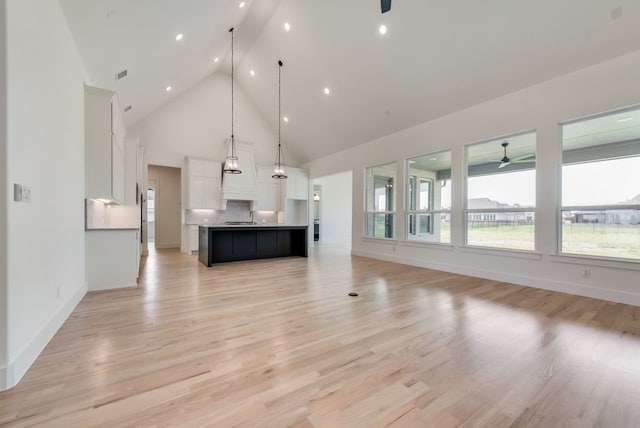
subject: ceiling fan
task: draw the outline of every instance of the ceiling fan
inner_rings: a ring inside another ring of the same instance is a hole
[[[507,166],[512,163],[528,163],[533,162],[533,157],[536,157],[533,153],[522,155],[512,159],[507,156],[507,149],[509,142],[505,140],[501,145],[504,150],[504,157],[499,160],[494,160],[495,162],[499,162],[498,168],[503,168]]]
[[[391,0],[381,0],[381,9],[382,13],[386,13],[386,12],[390,11],[391,7]]]

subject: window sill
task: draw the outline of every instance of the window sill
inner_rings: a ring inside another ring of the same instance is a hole
[[[552,261],[557,262],[591,266],[606,267],[610,268],[631,270],[640,271],[640,261],[633,261],[625,259],[611,258],[585,255],[563,254],[553,254],[549,256]]]
[[[490,247],[468,246],[461,246],[460,249],[461,252],[477,254],[489,255],[518,258],[532,260],[542,260],[542,254],[537,252],[533,251],[510,249],[494,248]]]
[[[364,242],[369,242],[385,244],[392,245],[397,245],[398,243],[398,239],[388,238],[372,237],[362,236],[361,239]]]
[[[455,250],[453,244],[436,242],[413,240],[406,240],[399,243],[403,246],[409,247],[426,248],[435,249],[440,250],[451,251]]]

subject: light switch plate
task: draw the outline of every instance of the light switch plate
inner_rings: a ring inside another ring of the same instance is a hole
[[[16,183],[14,183],[14,201],[19,202],[23,202],[27,203],[31,202],[31,187],[27,186]]]

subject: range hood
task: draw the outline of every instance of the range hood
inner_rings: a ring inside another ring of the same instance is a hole
[[[258,199],[258,190],[256,166],[250,143],[237,142],[237,139],[235,143],[238,160],[238,166],[242,173],[240,174],[222,174],[222,188],[221,197],[223,206],[226,206],[226,200],[237,200],[254,201]],[[224,143],[228,145],[228,140]]]

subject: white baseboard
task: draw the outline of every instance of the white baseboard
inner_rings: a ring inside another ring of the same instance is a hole
[[[85,283],[74,293],[63,307],[52,318],[46,325],[44,325],[40,332],[27,346],[18,356],[17,358],[6,367],[0,369],[0,391],[11,388],[17,384],[27,371],[62,325],[67,319],[87,292],[87,284]]]
[[[640,306],[640,294],[621,290],[607,289],[569,282],[515,274],[455,264],[433,262],[422,259],[415,259],[352,249],[352,255],[384,260],[397,263],[477,277],[553,291],[633,305]]]
[[[157,248],[163,249],[172,248],[180,248],[180,243],[157,243],[156,241],[155,246]]]

